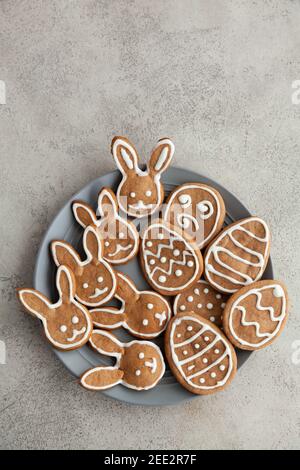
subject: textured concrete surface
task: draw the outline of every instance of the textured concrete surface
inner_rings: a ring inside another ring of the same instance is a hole
[[[6,365],[0,365],[0,448],[102,448],[106,449],[201,448],[298,448],[300,440],[300,356],[296,349],[300,339],[299,314],[299,203],[300,105],[292,103],[292,82],[300,78],[299,43],[300,3],[296,1],[153,0],[104,0],[0,0],[0,78],[6,85],[6,105],[0,104],[1,206],[1,271],[0,340],[6,344]],[[110,139],[116,132],[128,135],[143,152],[149,152],[158,137],[168,135],[176,142],[176,165],[190,168],[213,178],[236,194],[252,212],[266,218],[273,232],[272,254],[276,275],[287,282],[292,303],[290,320],[284,334],[273,346],[252,356],[227,392],[211,397],[201,398],[174,408],[147,408],[131,407],[85,391],[79,387],[43,341],[35,320],[21,313],[15,298],[15,287],[31,283],[36,254],[42,236],[57,211],[72,194],[93,178],[115,168],[109,154]]]

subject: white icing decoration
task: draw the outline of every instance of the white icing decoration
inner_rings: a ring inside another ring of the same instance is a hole
[[[207,200],[204,200],[197,204],[197,207],[200,213],[199,216],[202,220],[206,220],[212,216],[214,212],[214,210],[213,206],[211,202]]]
[[[159,321],[159,325],[161,326],[167,318],[166,315],[165,311],[161,312],[163,313],[155,313],[155,319],[156,317]]]
[[[221,304],[221,308],[224,309],[226,305],[226,303],[224,302],[222,303]]]
[[[153,243],[151,241],[147,241],[146,244],[147,247],[152,247]]]
[[[180,338],[181,336],[180,332],[179,334],[178,332],[177,337]]]
[[[73,331],[73,335],[71,337],[67,338],[67,341],[72,342],[79,336],[82,334],[84,334],[86,331],[86,327],[84,326],[79,330],[74,329]]]
[[[187,355],[188,353],[187,349],[186,351],[185,349],[183,352],[183,355]]]
[[[206,306],[208,310],[214,309],[213,308],[213,304],[212,303],[208,303]]]
[[[106,246],[104,247],[108,247],[110,245],[109,241],[105,241],[104,245]]]
[[[216,377],[216,373],[214,372],[212,372],[211,375],[212,378],[215,378]]]
[[[145,193],[146,196],[149,197],[152,195],[152,191],[151,190],[147,190]]]
[[[216,294],[216,299],[221,299],[221,295],[220,294]]]
[[[202,308],[202,304],[200,303],[198,303],[197,306],[200,310]]]
[[[136,376],[140,376],[141,374],[141,370],[137,369],[135,373]]]
[[[200,380],[199,380],[201,384],[204,384],[205,383],[205,379],[204,378],[200,378]]]
[[[155,260],[153,259],[152,258],[149,262],[150,265],[155,265]]]
[[[202,361],[204,362],[202,363],[208,363],[208,360],[205,356]]]
[[[193,302],[193,296],[188,296],[187,301],[189,302]]]
[[[200,295],[200,292],[198,288],[196,288],[195,287],[194,292],[196,295]]]
[[[149,322],[149,320],[147,319],[143,319],[142,324],[145,326],[147,326]]]
[[[63,333],[65,333],[67,330],[67,326],[65,325],[61,325],[60,327],[60,331]]]
[[[138,356],[140,358],[138,359],[143,359],[145,356],[143,352],[140,352]]]
[[[205,342],[208,342],[209,341],[209,337],[207,336],[205,336],[204,339]]]
[[[191,260],[187,262],[187,266],[189,267],[193,267],[194,265],[193,260],[192,262]]]
[[[97,282],[102,283],[103,282],[103,278],[104,277],[100,276],[97,278]]]
[[[159,156],[155,165],[155,170],[159,172],[165,163],[168,156],[168,151],[169,151],[168,147],[164,147],[161,152],[160,156]]]
[[[133,245],[129,243],[125,246],[123,246],[119,244],[117,244],[115,251],[113,253],[109,253],[108,255],[109,257],[113,257],[117,255],[120,251],[126,251],[131,248],[132,248]]]
[[[211,284],[225,292],[231,293],[237,291],[241,286],[245,286],[255,281],[261,277],[264,267],[269,244],[269,231],[268,227],[263,220],[252,216],[251,218],[245,219],[240,223],[226,229],[221,233],[207,251],[205,259],[206,275]],[[234,268],[220,259],[219,253],[224,253],[234,260],[245,265],[259,268],[255,278],[253,278],[247,274]],[[249,238],[265,243],[265,248],[263,254],[257,251],[255,251],[240,243],[233,235],[236,231],[244,232]],[[251,261],[236,254],[230,250],[220,245],[220,241],[227,236],[234,245],[257,259],[257,261]],[[260,237],[243,226],[243,225],[252,221],[258,221],[263,225],[265,232],[265,237]],[[236,274],[244,280],[237,280],[229,274],[225,274],[217,269],[210,263],[208,262],[211,254],[216,264],[224,268],[231,273]],[[211,276],[210,273],[214,274],[219,277],[230,281],[235,287],[228,289],[214,281]]]
[[[157,362],[156,358],[152,358],[152,359],[151,363],[150,361],[145,361],[145,366],[151,368],[151,373],[154,374],[156,372],[157,368]]]
[[[279,315],[275,316],[274,308],[272,306],[264,307],[261,305],[262,295],[262,291],[269,289],[273,289],[273,295],[276,288],[277,287],[283,288],[277,284],[272,285],[267,285],[260,288],[255,288],[251,289],[244,294],[238,297],[236,301],[232,304],[228,320],[229,329],[233,337],[241,344],[256,348],[260,347],[271,340],[277,334],[286,315],[286,298],[283,291],[283,296],[280,296],[282,300],[281,305],[281,310]],[[260,330],[261,326],[257,321],[247,321],[246,318],[247,310],[241,305],[239,305],[242,301],[250,295],[256,295],[256,309],[259,311],[264,311],[269,312],[270,318],[273,322],[277,322],[277,325],[273,332],[269,333],[265,332],[261,334]],[[254,326],[256,335],[261,341],[257,343],[251,343],[239,337],[233,327],[233,314],[235,310],[241,311],[241,325],[245,327]]]
[[[276,285],[273,291],[273,295],[278,298],[283,297],[284,297],[284,292],[283,288],[279,285]]]
[[[194,345],[195,349],[199,349],[200,347],[201,346],[197,343]]]
[[[153,310],[154,305],[152,303],[148,303],[147,305],[147,309],[151,310],[152,308]]]
[[[74,324],[78,324],[79,322],[79,320],[78,315],[77,317],[76,315],[72,317],[72,323]]]
[[[219,352],[219,349],[215,349],[214,352],[215,354],[219,354],[220,350]]]
[[[209,293],[209,289],[207,288],[205,288],[204,291],[205,294],[208,294]]]
[[[223,364],[219,366],[219,368],[222,372],[223,371],[226,369],[225,364],[224,366]]]
[[[134,167],[134,166],[129,154],[127,152],[125,149],[126,148],[121,147],[121,152],[120,150],[123,159],[126,164],[126,165],[131,171]]]
[[[215,317],[213,316],[211,316],[210,319],[211,322],[215,322]]]
[[[193,330],[193,326],[190,325],[187,327],[187,331],[192,331]]]
[[[88,287],[88,283],[83,283],[83,286],[81,286],[85,289],[89,288]]]
[[[182,276],[183,272],[183,271],[179,269],[178,268],[175,272],[176,277],[178,277]]]
[[[164,237],[163,233],[158,233],[158,237],[156,237],[160,240],[164,239]]]
[[[160,283],[165,283],[167,278],[165,277],[167,276],[160,275],[158,279]]]
[[[178,197],[178,198],[180,205],[184,208],[186,208],[190,206],[191,204],[191,196],[187,194],[183,194]]]
[[[136,195],[136,193],[134,192],[130,192],[130,197],[134,198]]]
[[[160,259],[161,263],[165,263],[167,260],[167,258],[165,257],[163,257]]]
[[[178,256],[180,255],[180,250],[176,249],[173,251],[173,255],[177,257]]]
[[[102,289],[100,289],[96,287],[94,290],[94,293],[89,296],[90,299],[92,299],[96,298],[100,296],[106,292],[108,291],[108,287],[106,287]]]
[[[194,369],[195,367],[195,365],[193,364],[187,367],[187,368],[189,371]]]

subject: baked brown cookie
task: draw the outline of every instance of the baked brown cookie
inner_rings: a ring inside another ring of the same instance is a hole
[[[82,201],[77,200],[73,202],[72,207],[74,215],[79,224],[85,228],[89,225],[95,226],[96,230],[104,241],[103,252],[103,258],[111,264],[122,264],[126,263],[136,255],[139,245],[139,235],[134,224],[122,217],[118,213],[118,205],[116,196],[110,188],[102,188],[98,197],[98,218],[90,205]]]
[[[109,307],[103,307],[90,310],[90,314],[92,318],[94,326],[103,329],[113,329],[121,327],[125,328],[134,336],[145,339],[155,338],[164,331],[171,316],[171,307],[165,298],[156,292],[147,290],[139,291],[129,277],[120,272],[116,272],[117,280],[117,287],[115,297],[122,302],[121,308]]]
[[[174,296],[195,284],[201,275],[203,270],[203,262],[201,252],[195,243],[182,235],[176,228],[161,220],[157,220],[148,226],[142,235],[140,255],[141,265],[147,280],[153,288],[155,290],[164,295]]]
[[[225,308],[223,318],[223,325],[225,333],[231,342],[237,347],[241,349],[254,350],[262,349],[272,343],[281,333],[286,323],[288,316],[288,297],[286,287],[282,282],[273,280],[263,280],[244,287],[230,297]]]
[[[165,352],[167,360],[174,375],[180,384],[192,393],[203,395],[211,394],[222,390],[229,385],[235,375],[237,366],[237,360],[234,348],[219,328],[209,321],[198,315],[192,312],[184,312],[177,315],[172,318],[169,323],[165,335]]]
[[[261,218],[255,217],[249,217],[238,221],[226,227],[211,243],[207,248],[204,257],[205,269],[204,274],[208,282],[215,288],[221,292],[229,294],[237,291],[241,288],[252,283],[260,279],[264,271],[269,258],[270,244],[270,232],[268,226]]]
[[[93,326],[88,310],[82,305],[75,300],[75,279],[71,271],[65,266],[60,266],[57,271],[56,278],[56,286],[59,294],[59,298],[57,302],[53,303],[44,295],[40,292],[34,289],[26,288],[21,288],[17,290],[19,300],[29,313],[41,320],[46,337],[55,348],[66,351],[80,348],[87,342],[92,332]]]
[[[204,247],[216,236],[221,229],[223,225],[226,213],[223,198],[217,190],[207,185],[200,183],[186,183],[176,188],[169,196],[166,202],[166,207],[164,213],[164,220],[174,225],[180,229],[185,231],[190,237],[195,238],[196,243],[201,250]]]
[[[152,342],[135,340],[128,343],[123,343],[118,340],[109,332],[100,330],[94,330],[90,339],[91,346],[98,352],[102,354],[114,357],[116,360],[115,366],[101,366],[93,368],[85,372],[81,378],[81,384],[86,388],[92,390],[103,390],[119,384],[138,391],[151,389],[157,384],[162,377],[165,371],[165,363],[161,352],[158,346]]]
[[[181,312],[185,312],[192,311],[197,314],[210,321],[219,327],[222,327],[222,316],[228,297],[215,290],[207,281],[200,279],[197,283],[182,293],[177,295],[174,301],[173,309],[175,315]]]

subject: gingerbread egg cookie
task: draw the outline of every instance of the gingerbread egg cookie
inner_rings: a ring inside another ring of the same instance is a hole
[[[262,349],[272,343],[279,335],[282,331],[286,323],[288,315],[288,298],[286,288],[282,282],[271,280],[264,280],[252,284],[241,289],[229,298],[224,311],[223,320],[224,330],[230,341],[237,347],[241,349],[252,350]]]
[[[167,138],[160,139],[154,148],[146,170],[141,170],[139,166],[139,159],[138,154],[134,146],[124,137],[118,137],[113,138],[112,145],[112,154],[117,165],[123,176],[122,180],[118,186],[117,197],[119,205],[124,212],[133,217],[140,218],[152,214],[159,208],[163,201],[164,197],[164,189],[160,179],[162,174],[169,166],[175,150],[173,142]]]
[[[225,216],[225,205],[223,199],[218,191],[207,185],[200,183],[186,183],[176,188],[169,196],[166,203],[166,207],[164,213],[164,219],[187,233],[191,237],[195,238],[198,247],[202,248],[208,244],[218,233],[222,228]]]
[[[133,335],[139,338],[155,338],[164,331],[171,316],[171,308],[168,302],[158,293],[151,291],[139,291],[129,277],[120,272],[116,272],[117,280],[117,287],[115,296],[122,304],[120,309],[113,307],[104,307],[90,310],[90,314],[92,318],[94,326],[105,329],[114,329],[122,326],[126,329]]]
[[[110,265],[104,260],[102,255],[103,251],[103,240],[93,226],[89,226],[84,230],[83,241],[83,247],[87,258],[83,262],[76,250],[68,243],[63,240],[56,240],[51,243],[51,249],[54,261],[57,266],[64,264],[70,268],[76,280],[76,289],[75,296],[78,301],[87,306],[99,306],[110,300],[114,295],[116,288],[116,277],[114,272]]]
[[[200,315],[220,327],[222,326],[222,319],[223,313],[228,297],[212,288],[205,280],[201,279],[197,281],[197,283],[182,293],[176,296],[173,307],[175,315],[181,312],[193,311],[195,313]]]
[[[197,246],[191,241],[184,237],[172,226],[160,220],[158,220],[147,227],[142,236],[140,256],[141,264],[147,280],[155,290],[164,295],[176,295],[195,284],[201,275],[203,268],[203,262],[201,253]]]
[[[43,325],[46,337],[55,348],[66,351],[80,348],[87,342],[92,332],[93,325],[88,310],[74,299],[75,290],[75,280],[71,271],[65,266],[60,266],[57,271],[56,278],[56,284],[59,295],[59,300],[52,304],[49,299],[41,293],[35,289],[23,288],[18,289],[17,293],[20,301],[27,311],[41,320]]]
[[[211,394],[224,389],[232,380],[236,372],[237,364],[236,354],[232,345],[221,331],[214,324],[192,312],[180,313],[171,319],[168,325],[165,336],[165,351],[168,362],[173,373],[180,384],[192,393],[203,395]]]
[[[118,214],[118,205],[116,196],[110,188],[103,188],[100,192],[98,198],[98,209],[99,219],[90,205],[82,201],[74,201],[72,206],[75,217],[79,224],[85,228],[89,225],[95,226],[97,231],[104,241],[103,258],[111,264],[122,264],[126,263],[136,255],[139,245],[139,235],[135,226],[132,222],[126,220]]]
[[[255,217],[250,217],[234,223],[225,228],[211,243],[207,248],[204,257],[205,269],[204,273],[206,278],[211,285],[221,292],[226,293],[233,293],[245,286],[260,279],[265,269],[269,257],[270,245],[270,232],[268,226],[261,218]]]
[[[98,352],[102,354],[114,357],[116,361],[115,365],[107,367],[104,366],[96,367],[85,372],[81,378],[81,384],[86,388],[92,390],[103,390],[119,384],[138,391],[151,389],[157,384],[162,377],[165,371],[165,363],[161,352],[159,348],[156,344],[145,341],[132,341],[129,343],[123,343],[118,340],[109,332],[100,330],[94,330],[91,337],[90,342],[91,346]]]

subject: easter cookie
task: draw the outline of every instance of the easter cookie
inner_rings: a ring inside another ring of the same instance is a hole
[[[103,251],[103,240],[94,227],[88,226],[85,230],[83,236],[83,247],[87,258],[83,262],[76,250],[68,243],[62,240],[56,240],[51,243],[51,249],[54,261],[57,266],[63,264],[69,267],[74,275],[76,280],[76,287],[75,298],[85,305],[93,307],[100,306],[112,298],[116,289],[116,277],[114,272],[110,265],[104,260],[102,255]]]
[[[94,330],[90,339],[91,346],[98,352],[115,358],[116,362],[114,366],[101,366],[93,368],[85,372],[81,378],[81,384],[86,388],[92,390],[104,390],[110,388],[114,385],[121,384],[127,387],[138,391],[151,389],[157,384],[162,377],[165,371],[165,363],[161,352],[158,346],[151,342],[134,340],[129,343],[122,343],[118,340],[109,332],[100,330]]]
[[[162,174],[168,167],[173,157],[174,151],[174,144],[170,139],[166,138],[159,140],[152,152],[147,168],[144,170],[139,169],[139,158],[136,149],[126,138],[117,136],[112,141],[112,153],[117,166],[121,172],[123,177],[118,187],[117,193],[117,197],[120,208],[130,216],[140,218],[152,214],[159,208],[163,201],[164,197],[164,189],[160,179]]]
[[[250,217],[234,223],[226,227],[211,243],[207,248],[204,256],[205,270],[204,274],[209,283],[219,291],[225,293],[233,293],[245,286],[260,279],[265,269],[269,257],[270,245],[270,234],[268,226],[261,218],[255,217]]]
[[[57,271],[56,278],[56,284],[59,295],[58,301],[52,304],[49,299],[37,290],[28,288],[21,288],[17,290],[18,298],[27,311],[41,320],[43,325],[45,334],[50,343],[56,348],[62,350],[70,350],[77,349],[84,345],[88,340],[92,332],[93,325],[88,310],[74,299],[75,287],[75,280],[70,270],[65,266],[60,266]]]
[[[219,329],[211,322],[192,312],[184,312],[177,315],[171,319],[168,325],[165,336],[165,351],[168,362],[173,373],[182,386],[193,393],[203,395],[211,394],[224,389],[232,380],[236,372],[237,364],[236,354],[232,345]]]
[[[165,222],[158,220],[147,227],[142,235],[140,255],[141,263],[146,279],[155,290],[164,295],[168,295],[172,296],[177,295],[197,282],[202,273],[203,267],[203,262],[201,253],[197,245],[179,233],[176,228]]]
[[[90,205],[82,201],[74,201],[72,206],[75,217],[79,224],[85,228],[89,225],[94,225],[97,231],[104,240],[103,258],[111,264],[123,264],[127,262],[135,256],[138,250],[139,244],[139,235],[134,224],[119,216],[117,198],[111,189],[107,188],[103,188],[100,192],[98,198],[98,212],[100,217],[98,219],[96,214]]]
[[[282,331],[286,323],[288,315],[288,298],[286,288],[282,282],[271,280],[263,280],[244,287],[230,297],[224,311],[223,320],[224,331],[231,342],[237,347],[241,349],[254,350],[262,349],[272,343],[279,335]]]
[[[181,312],[192,311],[210,321],[220,327],[222,326],[222,317],[224,308],[228,297],[218,292],[204,280],[200,278],[197,283],[182,293],[175,297],[173,309],[175,315]]]
[[[131,279],[122,273],[116,271],[117,281],[117,287],[115,296],[122,304],[120,309],[112,307],[103,307],[90,310],[90,314],[95,327],[106,329],[114,329],[122,326],[126,329],[133,335],[139,338],[155,338],[164,331],[171,316],[171,309],[169,303],[158,293],[151,291],[139,291],[136,287]]]
[[[166,207],[164,213],[164,219],[187,233],[190,237],[195,238],[197,244],[200,249],[207,245],[218,233],[222,228],[225,216],[225,205],[223,199],[217,190],[207,185],[200,183],[186,183],[176,188],[169,196],[166,203]]]

